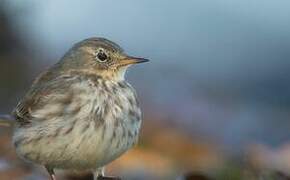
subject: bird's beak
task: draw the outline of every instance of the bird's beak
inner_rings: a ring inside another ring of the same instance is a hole
[[[143,58],[134,57],[130,56],[128,56],[125,58],[120,60],[119,65],[124,66],[134,64],[147,62],[150,60]]]

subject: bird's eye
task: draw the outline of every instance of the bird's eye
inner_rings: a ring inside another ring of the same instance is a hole
[[[98,50],[100,51],[96,53],[98,54],[96,55],[97,59],[101,62],[103,62],[107,61],[108,57],[106,53],[102,50]]]

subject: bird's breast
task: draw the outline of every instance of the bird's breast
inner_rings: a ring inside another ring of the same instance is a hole
[[[141,123],[141,113],[135,91],[127,82],[118,82],[102,81],[104,82],[99,82],[97,87],[92,87],[90,105],[92,114],[91,119],[89,118],[87,119],[90,124],[94,127],[94,135],[90,136],[91,138],[89,143],[94,143],[98,144],[99,149],[97,150],[102,158],[104,163],[109,162],[116,158],[126,151],[136,143],[138,138],[139,131]],[[87,134],[92,134],[89,130]]]

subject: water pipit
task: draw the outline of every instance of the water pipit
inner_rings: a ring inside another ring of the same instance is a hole
[[[124,78],[126,70],[132,64],[147,62],[147,59],[128,56],[121,47],[113,42],[103,38],[89,38],[74,45],[64,56],[60,61],[38,76],[25,96],[18,104],[13,113],[14,118],[16,122],[14,126],[13,143],[19,156],[25,160],[45,166],[50,175],[51,179],[55,180],[54,169],[90,170],[94,173],[95,180],[100,176],[104,176],[103,167],[113,161],[133,146],[137,142],[141,121],[141,113],[135,91],[129,83]]]

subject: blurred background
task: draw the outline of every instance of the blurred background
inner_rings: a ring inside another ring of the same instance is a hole
[[[120,1],[74,1],[0,0],[0,114],[9,113],[28,89],[34,77],[49,66],[57,62],[74,43],[89,37],[105,37],[121,45],[128,54],[149,58],[152,62],[131,68],[127,74],[128,81],[136,88],[139,95],[144,114],[143,126],[139,145],[111,164],[108,168],[108,174],[130,179],[257,179],[261,178],[272,179],[286,179],[290,174],[290,26],[290,1],[214,0],[176,1],[159,0],[135,1],[124,0]],[[25,163],[18,159],[10,142],[11,129],[0,127],[0,179],[47,179],[47,173],[40,167]],[[56,171],[64,179],[90,179],[91,175]]]

